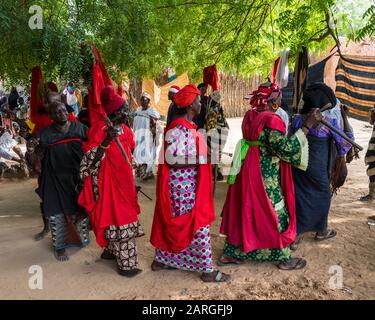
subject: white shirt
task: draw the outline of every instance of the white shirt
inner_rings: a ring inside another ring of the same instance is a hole
[[[160,115],[155,108],[151,107],[144,111],[141,106],[136,110],[133,124],[133,128],[136,146],[133,154],[135,160],[137,164],[141,164],[146,163],[148,166],[148,170],[151,170],[154,161],[156,157],[156,146],[153,141],[153,137],[150,128],[150,118],[160,119]],[[158,139],[155,140],[158,141]]]
[[[14,140],[9,132],[5,132],[0,138],[0,158],[5,158],[3,159],[11,160],[13,157],[12,153],[12,149],[18,144],[17,141]]]

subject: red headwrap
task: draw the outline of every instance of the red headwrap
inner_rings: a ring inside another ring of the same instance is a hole
[[[258,89],[254,91],[249,95],[244,97],[246,98],[244,99],[250,99],[250,105],[255,109],[265,109],[267,106],[267,102],[277,98],[281,96],[281,92],[280,88],[276,84],[272,83],[268,85],[260,85]]]
[[[212,90],[215,91],[219,91],[220,89],[220,80],[217,69],[215,64],[208,67],[204,68],[203,73],[203,82],[212,86]]]
[[[49,82],[48,81],[47,86],[50,92],[58,92],[58,88],[56,84],[53,82]]]
[[[102,89],[100,96],[101,102],[108,116],[109,115],[113,113],[121,107],[125,102],[125,100],[118,95],[115,91],[114,87],[112,86],[107,86]]]
[[[200,90],[194,85],[193,84],[189,84],[183,88],[178,92],[174,95],[173,100],[176,105],[181,108],[185,108],[189,106],[193,103],[197,96],[201,94]]]
[[[180,91],[180,87],[176,86],[172,86],[169,88],[169,92],[174,93],[178,93],[176,92]]]

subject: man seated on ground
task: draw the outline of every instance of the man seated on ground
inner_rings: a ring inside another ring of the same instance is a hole
[[[14,138],[14,133],[12,129],[8,126],[5,128],[0,128],[0,158],[2,158],[20,163],[24,160],[24,156],[19,146],[18,147],[18,143]],[[17,156],[12,155],[12,151],[17,155]]]
[[[12,166],[8,166],[5,162],[1,161],[2,160],[8,160],[16,162],[20,165],[24,163],[24,156],[17,142],[13,137],[13,130],[9,126],[0,128],[0,180],[1,180],[5,177],[13,177],[13,174],[10,173],[18,171],[16,167]],[[16,155],[11,152],[13,151]],[[22,166],[17,166],[20,167]]]

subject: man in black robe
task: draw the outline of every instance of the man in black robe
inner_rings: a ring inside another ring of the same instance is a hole
[[[88,218],[79,214],[78,197],[79,173],[80,163],[83,156],[82,141],[86,140],[87,127],[79,122],[73,122],[68,120],[68,113],[64,104],[58,101],[54,101],[48,107],[48,115],[53,120],[53,124],[43,129],[39,132],[37,137],[39,142],[38,146],[35,150],[42,158],[42,164],[39,187],[37,191],[42,200],[43,210],[43,214],[49,221],[51,229],[55,257],[60,261],[66,261],[69,259],[66,253],[65,249],[73,246],[77,246],[81,247],[87,245],[89,241],[88,232]]]

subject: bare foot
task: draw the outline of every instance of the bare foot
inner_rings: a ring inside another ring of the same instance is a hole
[[[44,227],[42,231],[34,236],[34,240],[36,241],[40,241],[41,240],[48,234],[50,230],[49,227]]]
[[[66,254],[66,250],[64,249],[60,250],[55,250],[54,253],[55,256],[58,261],[63,262],[67,261],[69,260],[69,256]]]

